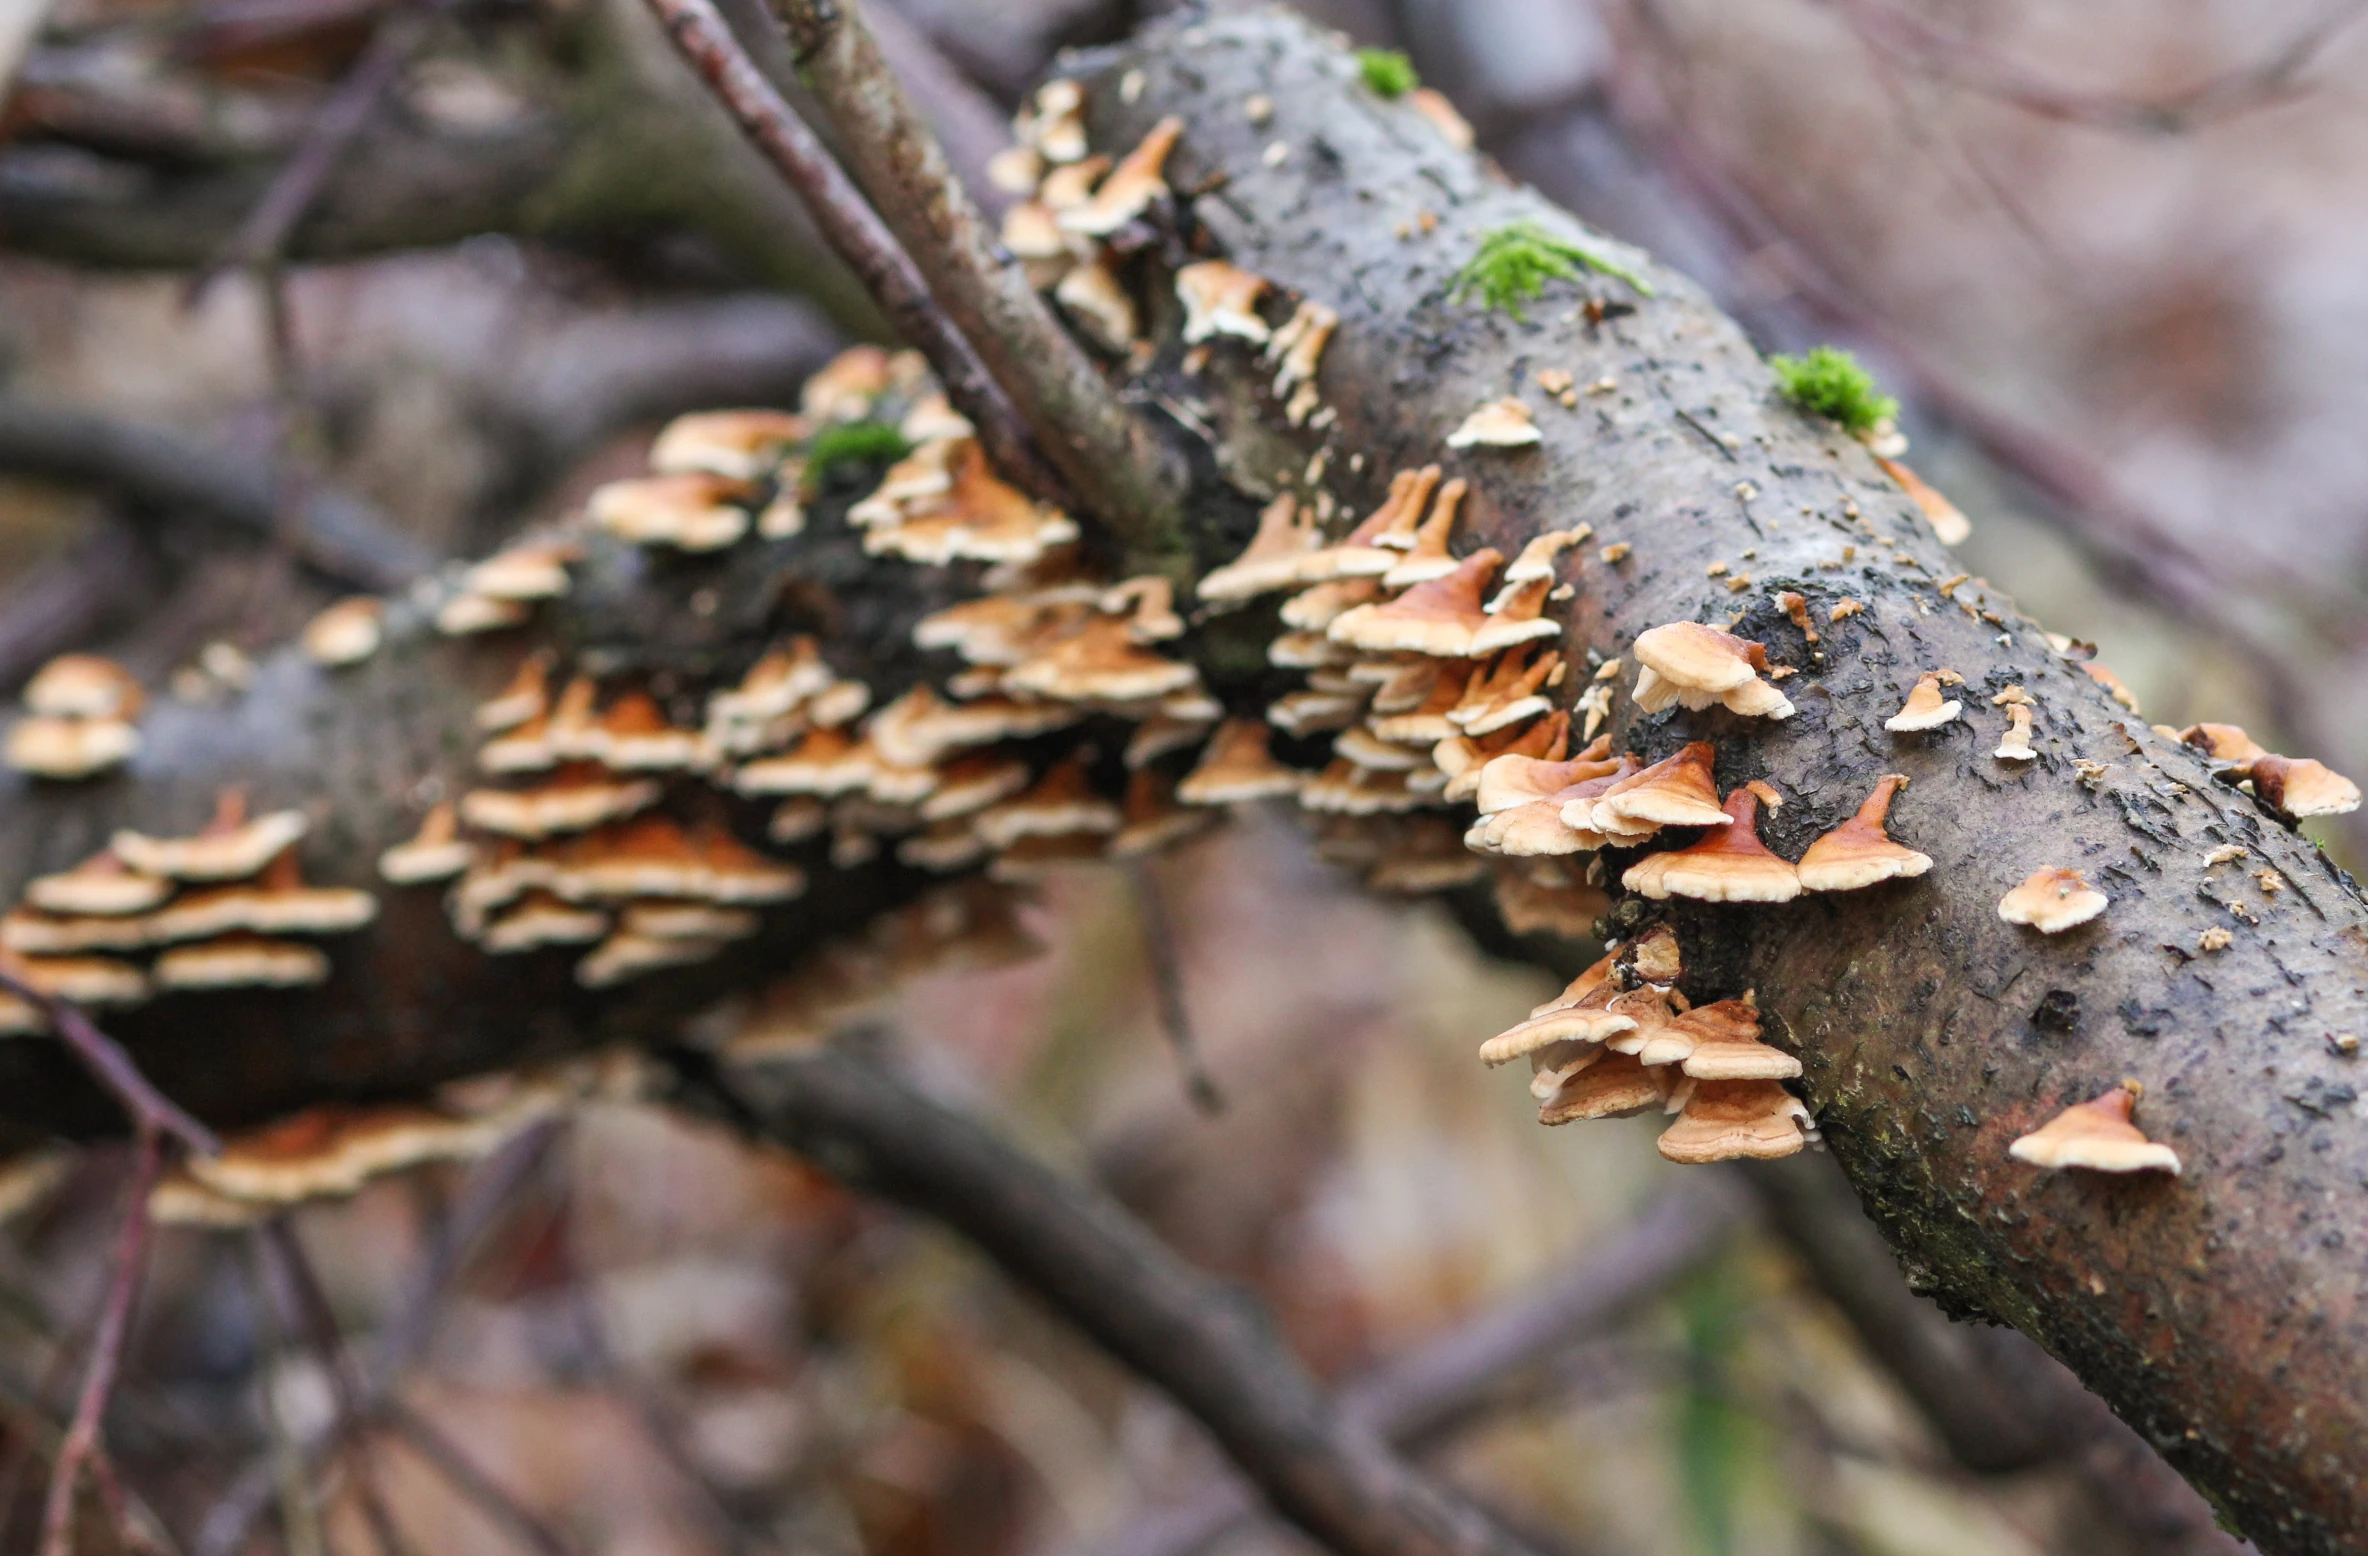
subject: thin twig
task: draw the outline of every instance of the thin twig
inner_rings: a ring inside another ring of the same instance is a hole
[[[1150,860],[1128,860],[1124,872],[1134,900],[1143,936],[1155,1006],[1164,1033],[1175,1057],[1189,1098],[1202,1113],[1213,1116],[1223,1113],[1225,1101],[1199,1047],[1186,1003],[1178,939],[1161,884]]]
[[[970,1239],[1001,1268],[1194,1416],[1283,1516],[1342,1556],[1521,1556],[1531,1548],[1501,1522],[1389,1450],[1372,1430],[1345,1416],[1317,1387],[1253,1299],[1193,1269],[1100,1191],[1056,1174],[978,1124],[921,1097],[870,1062],[828,1049],[726,1075],[708,1054],[673,1052],[686,1099],[706,1105],[748,1135],[794,1149],[836,1176],[930,1216]]]
[[[138,1132],[135,1162],[99,1322],[76,1406],[53,1465],[42,1521],[41,1556],[73,1556],[73,1526],[77,1495],[86,1464],[99,1450],[104,1418],[120,1368],[133,1310],[144,1272],[151,1221],[148,1201],[165,1164],[166,1136],[143,1114]]]
[[[400,1556],[407,1548],[381,1492],[374,1452],[368,1433],[373,1414],[349,1352],[342,1339],[335,1313],[285,1213],[263,1221],[257,1229],[258,1244],[292,1306],[329,1384],[334,1411],[328,1434],[334,1447],[343,1448],[352,1470],[357,1496],[377,1547],[388,1556]]]
[[[1051,500],[1067,501],[1067,493],[1045,467],[1012,404],[975,349],[933,298],[920,269],[812,132],[757,68],[710,0],[646,0],[653,14],[748,138],[799,195],[832,248],[851,266],[901,336],[929,359],[953,404],[976,428],[983,447],[998,466]]]
[[[317,201],[324,187],[451,0],[419,0],[418,9],[398,9],[381,19],[361,55],[314,114],[302,143],[275,175],[262,196],[211,264],[191,284],[188,295],[193,305],[230,269],[275,267],[286,254],[289,239]]]
[[[1081,345],[1060,325],[1019,266],[997,256],[999,246],[948,166],[944,151],[888,66],[855,0],[769,0],[792,38],[801,72],[839,131],[855,180],[915,262],[955,324],[975,347],[1046,455],[1069,479],[1094,517],[1142,557],[1172,554],[1178,546],[1185,478],[1180,459],[1120,398]]]
[[[379,1417],[441,1477],[522,1546],[546,1556],[578,1556],[580,1547],[523,1504],[495,1480],[441,1428],[405,1403],[399,1396],[390,1395],[379,1405]]]
[[[12,971],[0,966],[0,989],[37,1006],[84,1069],[118,1101],[141,1131],[173,1140],[198,1155],[214,1155],[220,1150],[220,1141],[211,1130],[158,1091],[121,1047],[70,1002],[30,986]]]

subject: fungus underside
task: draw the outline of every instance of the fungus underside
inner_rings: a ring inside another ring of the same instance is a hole
[[[1549,280],[1577,280],[1583,267],[1622,280],[1643,296],[1653,296],[1652,286],[1640,275],[1584,245],[1550,234],[1534,222],[1520,221],[1485,233],[1477,249],[1456,276],[1450,291],[1451,301],[1462,302],[1476,295],[1486,309],[1507,313],[1519,322],[1527,323],[1523,304],[1540,296]]]

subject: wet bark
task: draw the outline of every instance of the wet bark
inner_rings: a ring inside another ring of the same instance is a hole
[[[1593,524],[1565,648],[1617,657],[1646,626],[1700,618],[1766,642],[1799,716],[1780,724],[1682,712],[1639,721],[1623,698],[1616,732],[1648,757],[1712,738],[1722,786],[1764,776],[1789,798],[1764,833],[1789,858],[1851,811],[1882,772],[1910,774],[1893,830],[1937,862],[1922,880],[1782,906],[1677,909],[1696,999],[1756,991],[1773,1039],[1799,1051],[1826,1139],[1917,1282],[1957,1313],[2015,1323],[2065,1360],[2271,1552],[2355,1549],[2368,1519],[2352,1467],[2368,1444],[2361,1243],[2350,1224],[2368,1176],[2350,1069],[2327,1038],[2368,1026],[2368,904],[2316,851],[2119,706],[1993,591],[1937,585],[1958,571],[1910,503],[1852,439],[1781,404],[1751,345],[1689,282],[1613,245],[1656,289],[1648,299],[1605,277],[1552,287],[1523,322],[1448,301],[1449,283],[1484,231],[1525,218],[1577,235],[1570,221],[1359,84],[1352,61],[1301,23],[1261,15],[1168,30],[1090,62],[1095,146],[1120,151],[1168,112],[1190,126],[1170,168],[1184,231],[1130,261],[1160,345],[1136,392],[1210,432],[1184,540],[1204,568],[1239,549],[1256,497],[1307,483],[1310,458],[1329,449],[1328,487],[1361,512],[1394,468],[1440,460],[1474,484],[1461,544],[1514,549],[1542,528]],[[915,886],[890,866],[833,874],[812,857],[818,887],[727,961],[597,997],[573,989],[563,957],[485,958],[453,939],[430,892],[392,893],[379,925],[339,946],[336,981],[316,993],[166,1002],[116,1023],[167,1091],[224,1125],[324,1096],[401,1094],[434,1078],[618,1035],[649,1034]],[[317,811],[312,873],[357,883],[430,795],[466,782],[466,709],[504,676],[519,649],[411,637],[361,671],[337,677],[282,658],[236,707],[156,711],[148,751],[125,779],[67,790],[0,789],[0,884],[71,862],[117,824],[193,827],[223,781]],[[703,688],[792,620],[821,628],[834,663],[889,696],[918,671],[903,629],[956,579],[865,558],[828,512],[799,540],[692,563],[595,548],[584,588],[553,620],[561,639]],[[1183,374],[1165,274],[1192,249],[1226,256],[1342,316],[1319,380],[1336,421],[1324,432],[1286,427],[1262,364],[1225,341],[1199,376]],[[2010,1139],[2126,1076],[2147,1086],[2138,1120],[2186,1161],[2177,1180],[2041,1174],[2006,1157]],[[0,1132],[103,1128],[105,1113],[46,1044],[0,1043]],[[1999,922],[1993,907],[2007,887],[2048,865],[2079,866],[2114,899],[2101,920],[2054,939]],[[1220,618],[1186,641],[1215,686],[1250,707],[1270,611]],[[1528,397],[1545,438],[1535,449],[1450,454],[1443,439],[1476,404],[1507,392]],[[1883,730],[1921,671],[1962,673],[1967,718],[1924,735]],[[2010,683],[2035,696],[2038,761],[2019,771],[1988,756],[2005,723],[1987,699]],[[1565,410],[1533,387],[1541,368],[1602,388]],[[1815,645],[1776,602],[1787,589],[1808,598]],[[2225,950],[2199,950],[2205,929],[2231,931]]]

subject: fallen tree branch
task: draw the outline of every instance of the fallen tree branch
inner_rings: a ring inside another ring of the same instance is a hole
[[[1389,1452],[1376,1434],[1327,1401],[1251,1300],[1192,1269],[1104,1196],[1019,1154],[978,1124],[921,1098],[873,1064],[833,1050],[728,1075],[694,1054],[677,1056],[688,1102],[713,1110],[750,1137],[787,1147],[850,1184],[920,1211],[963,1234],[1005,1271],[1196,1417],[1282,1515],[1341,1556],[1517,1556],[1527,1547],[1481,1511]]]
[[[1029,425],[1037,444],[1083,497],[1090,512],[1141,556],[1176,556],[1185,475],[1174,451],[1116,394],[1076,339],[1060,326],[1017,264],[1004,256],[951,170],[937,139],[886,64],[855,0],[774,0],[807,79],[845,141],[853,176],[927,278],[931,289]]]

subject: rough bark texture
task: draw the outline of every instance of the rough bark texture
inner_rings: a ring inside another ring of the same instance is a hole
[[[1821,1126],[1873,1215],[1923,1284],[1961,1313],[2015,1323],[2067,1361],[2272,1551],[2351,1550],[2368,1530],[2368,1500],[2355,1469],[2368,1440],[2366,1249],[2350,1224],[2368,1176],[2368,1146],[2351,1113],[2355,1067],[2327,1039],[2368,1025],[2368,907],[2324,857],[2110,698],[2002,601],[1999,624],[1968,613],[1934,587],[1957,571],[1909,501],[1852,439],[1783,405],[1749,341],[1684,279],[1620,248],[1657,289],[1650,301],[1599,278],[1615,316],[1586,325],[1567,286],[1533,304],[1529,324],[1447,301],[1450,281],[1485,231],[1525,218],[1580,236],[1569,218],[1449,147],[1419,115],[1366,93],[1349,58],[1278,15],[1179,28],[1095,63],[1094,143],[1126,146],[1168,112],[1190,122],[1169,179],[1185,191],[1225,175],[1193,214],[1234,262],[1342,314],[1321,378],[1340,419],[1330,442],[1377,473],[1439,459],[1475,483],[1463,533],[1511,553],[1533,532],[1583,522],[1635,552],[1618,566],[1589,557],[1567,644],[1616,656],[1646,626],[1702,618],[1767,643],[1800,714],[1781,724],[1681,712],[1617,726],[1629,745],[1655,758],[1696,737],[1718,742],[1721,787],[1765,777],[1792,800],[1763,829],[1787,858],[1849,814],[1883,772],[1911,775],[1893,829],[1937,862],[1922,880],[1770,908],[1703,906],[1677,912],[1696,998],[1756,991],[1774,1039],[1800,1052]],[[2138,1118],[2186,1162],[2178,1180],[2039,1173],[2006,1157],[2010,1140],[2127,1076],[2149,1088]],[[2101,920],[2053,939],[1999,921],[1995,902],[2036,868],[2079,867],[2115,900]],[[1208,411],[1220,447],[1248,455],[1277,420],[1242,359],[1219,351]],[[1453,456],[1443,439],[1482,400],[1520,391],[1540,406],[1541,446]],[[1922,670],[1958,670],[1969,717],[1925,735],[1884,730]],[[2021,771],[1988,756],[2005,723],[1987,699],[2013,682],[2035,695],[2037,761]],[[1550,367],[1617,385],[1565,412],[1535,393],[1531,374]],[[1806,594],[1822,642],[1811,648],[1774,600],[1781,589]],[[1233,462],[1254,474],[1298,467],[1272,455]],[[1130,68],[1147,80],[1132,106],[1116,88]],[[2227,950],[2196,950],[2208,928],[2233,931]],[[2249,850],[2241,863],[2204,865],[2226,843]],[[1267,96],[1273,120],[1253,125],[1242,104]],[[1837,624],[1825,618],[1845,596],[1867,608]],[[2286,884],[2266,895],[2252,876],[2267,867]],[[2074,760],[2108,764],[2084,784]]]
[[[1894,830],[1937,861],[1922,880],[1781,907],[1678,910],[1695,998],[1757,992],[1771,1034],[1803,1055],[1810,1101],[1863,1200],[1923,1284],[1960,1312],[2014,1323],[2058,1353],[2275,1553],[2356,1549],[2368,1522],[2353,1466],[2368,1442],[2361,1245],[2345,1227],[2368,1173],[2347,1062],[2325,1040],[2368,1024],[2368,906],[2312,849],[2121,708],[2000,601],[1985,621],[1934,587],[1956,571],[1910,504],[1851,439],[1780,404],[1750,344],[1692,286],[1623,249],[1657,288],[1649,300],[1598,277],[1601,322],[1586,323],[1581,288],[1556,285],[1523,323],[1447,301],[1449,281],[1484,231],[1523,218],[1580,236],[1574,223],[1450,146],[1412,109],[1373,98],[1345,54],[1297,21],[1257,15],[1166,31],[1092,63],[1095,145],[1122,150],[1168,112],[1188,120],[1169,182],[1186,192],[1185,237],[1342,314],[1320,381],[1338,422],[1322,435],[1286,428],[1253,356],[1223,341],[1198,379],[1181,374],[1166,276],[1175,248],[1133,261],[1161,346],[1141,391],[1209,427],[1216,468],[1253,495],[1299,483],[1319,445],[1331,449],[1332,489],[1362,511],[1392,469],[1439,459],[1474,482],[1462,542],[1513,550],[1544,527],[1594,525],[1566,646],[1618,656],[1646,626],[1702,618],[1766,642],[1800,714],[1782,725],[1682,713],[1615,727],[1647,756],[1714,738],[1722,785],[1766,776],[1790,799],[1764,832],[1788,858],[1851,811],[1882,772],[1911,774]],[[378,926],[341,944],[335,982],[310,994],[166,1001],[117,1024],[164,1087],[215,1123],[239,1123],[315,1097],[402,1093],[440,1076],[661,1025],[911,887],[903,871],[832,874],[728,960],[595,998],[573,989],[560,956],[488,959],[456,942],[427,890],[394,895]],[[306,858],[316,877],[357,882],[433,791],[465,781],[465,713],[517,653],[413,638],[341,678],[281,659],[237,708],[152,713],[147,753],[124,779],[68,790],[0,789],[0,884],[67,864],[126,820],[156,830],[196,825],[220,782],[248,781],[259,804],[305,803],[322,819]],[[915,671],[903,633],[938,574],[867,561],[826,511],[803,539],[688,563],[598,548],[557,628],[569,640],[700,683],[789,621],[822,626],[834,664],[890,695]],[[2010,1139],[2126,1076],[2148,1087],[2139,1121],[2186,1160],[2178,1180],[2040,1174],[2005,1156]],[[103,1127],[107,1116],[47,1043],[0,1043],[0,1136]],[[2047,865],[2081,866],[2115,901],[2103,919],[2052,940],[1997,920],[2005,889]],[[1260,678],[1271,611],[1232,615],[1184,644],[1229,696]],[[1443,438],[1479,401],[1526,392],[1546,436],[1536,449],[1449,454]],[[1969,718],[1925,735],[1884,731],[1920,671],[1960,671]],[[1205,567],[1247,538],[1247,504],[1207,486],[1182,538]],[[1987,755],[2004,723],[1987,698],[2011,682],[2036,696],[2039,762],[2017,771]],[[1613,385],[1565,411],[1530,389],[1543,368]],[[1822,640],[1810,646],[1774,600],[1781,589],[1805,594]],[[2226,950],[2197,950],[2207,927],[2234,932]],[[712,616],[689,608],[699,587],[720,590]],[[2240,863],[2204,864],[2225,843],[2248,850]],[[1616,566],[1592,548],[1630,543]]]

